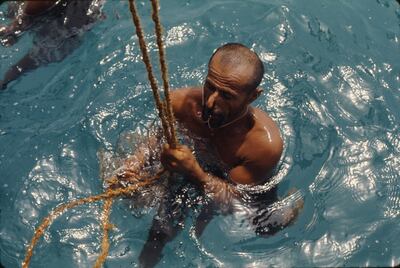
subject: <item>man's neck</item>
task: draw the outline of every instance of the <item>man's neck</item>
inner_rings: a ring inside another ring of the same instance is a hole
[[[207,126],[211,136],[219,135],[223,135],[227,133],[231,134],[238,133],[238,131],[243,132],[244,129],[247,133],[248,128],[248,124],[250,117],[252,114],[251,109],[252,111],[252,108],[248,106],[244,111],[234,118],[228,122],[218,127],[214,128],[213,129],[210,125],[208,120],[207,122]]]

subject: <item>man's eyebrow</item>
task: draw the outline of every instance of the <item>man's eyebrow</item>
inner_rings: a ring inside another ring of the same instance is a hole
[[[211,86],[215,88],[223,91],[232,95],[237,95],[236,91],[230,88],[224,87],[220,87],[218,86],[210,80],[211,79],[206,78],[206,83],[210,84]]]

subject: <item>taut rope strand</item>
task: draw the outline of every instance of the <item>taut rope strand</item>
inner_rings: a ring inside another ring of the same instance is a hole
[[[138,38],[139,42],[139,46],[142,54],[143,61],[145,64],[153,94],[162,124],[164,134],[169,144],[172,145],[171,133],[171,129],[168,120],[166,117],[160,97],[156,80],[153,73],[153,69],[151,64],[150,59],[145,40],[144,39],[144,35],[140,20],[134,0],[129,0],[129,5],[132,16],[133,21],[136,28],[136,34]]]
[[[171,144],[172,148],[175,148],[177,144],[177,140],[174,125],[174,121],[175,121],[172,109],[169,91],[168,73],[167,66],[165,59],[165,49],[164,44],[162,38],[162,28],[159,17],[159,4],[158,0],[151,0],[152,6],[152,18],[154,22],[158,48],[159,52],[159,58],[164,88],[164,93],[166,105],[166,113],[169,124],[171,139]]]

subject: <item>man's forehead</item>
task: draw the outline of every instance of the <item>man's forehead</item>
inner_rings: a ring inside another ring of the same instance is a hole
[[[210,69],[207,76],[205,82],[212,86],[221,90],[228,91],[232,94],[235,94],[241,92],[247,92],[247,91],[249,84],[248,79],[244,79],[240,77],[233,75],[221,75],[214,72]]]
[[[208,70],[208,75],[210,76],[219,78],[221,80],[225,80],[230,82],[241,86],[245,86],[249,83],[252,78],[254,70],[254,66],[244,61],[239,61],[235,60],[231,62],[224,60],[216,54],[210,62]]]

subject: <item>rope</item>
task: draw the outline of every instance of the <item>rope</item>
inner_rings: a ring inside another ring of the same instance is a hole
[[[101,251],[99,256],[95,263],[94,268],[101,268],[102,265],[105,261],[107,257],[110,245],[109,244],[109,239],[108,234],[109,230],[113,227],[109,222],[109,218],[111,211],[113,200],[112,198],[109,198],[105,200],[103,207],[102,221],[103,231],[103,237],[101,245]]]
[[[36,228],[32,239],[27,248],[24,260],[22,264],[22,268],[28,268],[33,254],[33,251],[40,238],[55,219],[62,215],[67,210],[81,205],[104,200],[103,211],[101,219],[103,234],[100,254],[94,265],[95,268],[100,268],[106,260],[109,249],[109,231],[112,227],[109,221],[113,200],[113,198],[130,194],[142,187],[148,186],[161,177],[167,171],[163,169],[154,176],[150,177],[135,184],[120,188],[112,189],[112,185],[118,185],[118,180],[115,176],[106,181],[111,185],[104,193],[76,200],[60,205],[51,211],[42,221],[40,225]],[[136,31],[143,60],[145,64],[153,95],[166,139],[172,148],[176,148],[177,142],[174,124],[174,117],[172,109],[169,91],[168,74],[164,46],[162,39],[162,29],[158,14],[159,5],[157,0],[151,0],[153,12],[152,16],[155,26],[161,71],[164,88],[165,102],[161,101],[157,83],[153,71],[140,20],[134,0],[129,0],[129,5]]]
[[[165,93],[168,97],[166,100],[166,108],[164,108],[160,97],[157,83],[153,73],[153,69],[151,64],[149,55],[144,37],[144,33],[141,24],[137,9],[134,0],[129,0],[129,4],[130,10],[134,24],[136,28],[136,34],[138,38],[143,61],[145,64],[154,98],[162,124],[164,134],[168,142],[172,148],[176,148],[176,135],[174,129],[172,120],[173,118],[172,114],[172,110],[169,97],[169,89],[167,76],[166,72],[167,72],[165,61],[165,55],[164,51],[160,47],[162,46],[162,42],[157,41],[159,48],[160,57],[160,62],[163,62],[161,66],[163,74],[163,80],[166,87]],[[156,29],[157,40],[161,39],[161,27],[160,24],[158,28],[156,25]],[[158,10],[154,12],[154,4],[153,6],[153,12],[158,15]],[[159,18],[158,20],[157,20],[159,25]],[[158,7],[158,4],[155,5]],[[166,114],[166,110],[168,111]]]
[[[93,203],[99,201],[117,197],[130,194],[134,192],[140,188],[152,184],[156,180],[160,178],[167,170],[162,170],[154,176],[148,178],[133,185],[128,186],[124,188],[109,189],[104,193],[97,195],[71,201],[67,203],[60,205],[51,211],[48,216],[45,217],[39,226],[35,230],[34,235],[27,249],[26,253],[25,258],[22,264],[22,268],[28,268],[33,252],[33,250],[41,236],[43,235],[45,231],[54,220],[60,216],[67,210],[85,204]],[[108,216],[106,217],[103,216],[103,229],[108,220]],[[107,213],[103,213],[104,216]],[[104,233],[108,234],[108,231]],[[107,201],[105,205],[106,208]],[[111,203],[109,206],[111,207]]]
[[[159,17],[159,5],[158,0],[151,0],[152,6],[152,18],[154,22],[158,48],[159,54],[159,58],[161,70],[164,89],[164,93],[166,105],[166,113],[169,124],[171,139],[171,144],[172,148],[175,148],[178,142],[177,141],[174,125],[175,120],[173,114],[169,91],[168,73],[167,66],[165,59],[165,47],[163,43],[162,36],[162,29]]]

